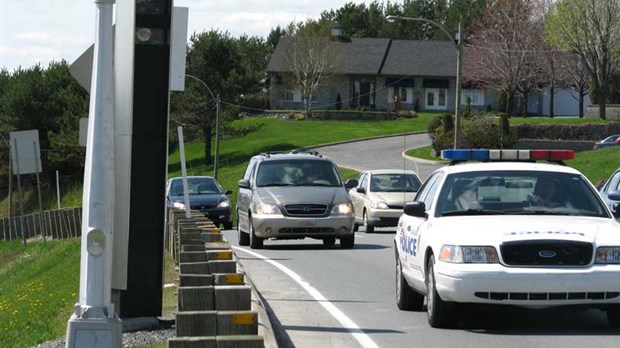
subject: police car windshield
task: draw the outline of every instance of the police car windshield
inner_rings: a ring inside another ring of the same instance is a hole
[[[259,165],[256,180],[257,186],[261,187],[268,186],[341,186],[342,182],[336,168],[330,161],[322,160],[289,159],[287,160],[281,160],[265,161]]]
[[[447,176],[439,195],[435,216],[482,215],[500,214],[507,215],[560,215],[609,217],[608,212],[595,192],[581,175],[565,173],[537,171],[480,171],[474,172],[453,173]]]

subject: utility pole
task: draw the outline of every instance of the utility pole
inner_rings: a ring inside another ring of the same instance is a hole
[[[454,145],[454,149],[460,148],[461,132],[460,107],[461,101],[461,85],[462,63],[463,36],[462,31],[462,23],[463,22],[459,21],[458,32],[455,41],[457,49],[456,83],[455,112],[455,128]]]
[[[220,131],[220,126],[221,122],[220,117],[220,106],[221,104],[220,95],[218,92],[216,102],[216,133],[215,150],[213,175],[215,179],[217,179],[219,166],[219,151],[221,134]]]
[[[79,302],[75,305],[74,312],[68,322],[66,341],[66,348],[93,347],[122,347],[122,336],[121,321],[116,315],[111,301],[112,237],[114,202],[114,138],[113,115],[113,12],[114,0],[94,0],[97,10],[93,65],[90,100],[83,196],[83,205]]]

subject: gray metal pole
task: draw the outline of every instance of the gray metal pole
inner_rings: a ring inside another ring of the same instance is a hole
[[[17,144],[17,139],[12,139],[14,140],[15,154],[15,159],[18,187],[19,200],[20,216],[20,228],[23,241],[24,245],[26,245],[26,235],[24,231],[23,212],[23,197],[22,193],[20,175],[19,160]]]
[[[461,84],[462,62],[462,44],[463,40],[462,31],[462,25],[460,21],[457,41],[458,39],[457,47],[456,84],[455,88],[456,92],[455,104],[455,124],[454,147],[456,150],[460,145],[461,135],[460,105],[461,103]]]
[[[42,215],[43,211],[42,206],[42,199],[40,183],[40,178],[39,174],[40,170],[39,165],[39,159],[40,157],[37,151],[36,143],[34,141],[33,143],[33,149],[36,168],[36,175],[38,192],[39,208],[39,226],[42,227]],[[41,232],[44,242],[46,241],[45,231],[41,228]],[[34,220],[34,215],[33,218]]]
[[[59,182],[59,172],[60,171],[56,170],[56,182],[57,200],[57,208],[60,209],[61,209],[60,197]]]
[[[216,102],[216,135],[215,148],[214,169],[214,173],[213,175],[215,179],[217,179],[219,166],[219,154],[220,136],[221,138],[220,131],[220,95],[218,92]]]

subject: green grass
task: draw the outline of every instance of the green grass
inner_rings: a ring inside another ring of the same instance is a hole
[[[61,337],[65,334],[67,322],[78,299],[79,279],[80,239],[69,239],[71,240],[30,243],[25,246],[18,241],[0,243],[0,304],[0,341],[4,347],[30,347],[43,342]]]
[[[620,165],[620,146],[616,146],[593,150],[585,151],[576,153],[575,159],[571,161],[567,161],[567,165],[577,169],[585,175],[592,183],[596,183],[609,177]]]

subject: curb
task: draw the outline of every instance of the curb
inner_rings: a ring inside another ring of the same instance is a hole
[[[424,134],[429,132],[426,131],[418,131],[414,132],[409,132],[377,136],[364,138],[360,138],[347,140],[328,143],[320,144],[309,146],[298,148],[294,150],[299,151],[314,149],[316,148],[330,146],[344,144],[357,142],[378,139],[387,138],[400,136],[409,135]]]

